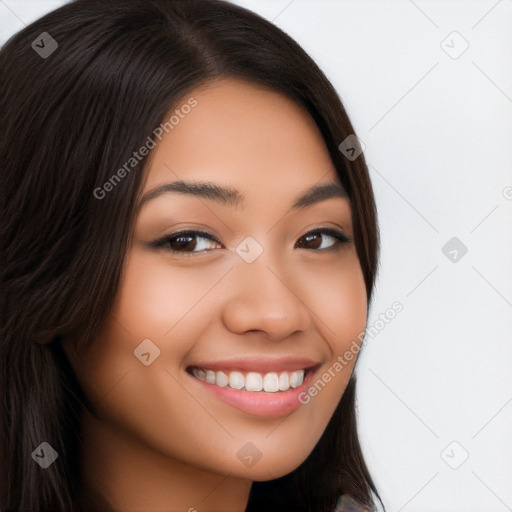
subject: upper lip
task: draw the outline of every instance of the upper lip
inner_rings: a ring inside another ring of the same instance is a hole
[[[301,369],[311,369],[319,365],[319,362],[305,357],[293,356],[271,358],[265,357],[248,357],[225,360],[209,361],[202,361],[196,364],[191,365],[190,367],[209,369],[216,371],[226,370],[231,371],[239,370],[248,372],[252,371],[260,373],[278,372],[285,371],[293,371]]]

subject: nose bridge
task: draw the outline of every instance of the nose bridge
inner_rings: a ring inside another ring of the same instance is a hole
[[[284,262],[275,251],[265,250],[249,263],[242,255],[236,262],[236,267],[232,274],[234,287],[224,307],[223,317],[227,328],[238,333],[256,330],[265,332],[270,339],[281,339],[288,336],[297,331],[302,331],[306,329],[311,321],[309,311],[302,298],[298,294],[297,286],[293,286],[298,280],[294,278],[292,269],[285,267]],[[242,245],[242,249],[248,249]]]

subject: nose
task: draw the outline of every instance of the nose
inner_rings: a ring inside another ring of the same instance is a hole
[[[222,311],[222,319],[226,328],[235,333],[240,334],[252,331],[263,332],[269,339],[278,341],[284,339],[297,332],[305,331],[311,323],[311,313],[305,297],[301,296],[300,281],[292,268],[284,268],[276,266],[263,256],[249,264],[243,261],[239,261],[231,276],[230,283],[231,289]]]

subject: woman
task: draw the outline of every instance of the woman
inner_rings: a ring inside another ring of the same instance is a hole
[[[76,0],[33,23],[9,40],[0,53],[1,103],[5,117],[1,154],[4,170],[2,383],[1,510],[76,511],[105,510],[296,511],[371,510],[378,495],[363,459],[356,430],[354,366],[364,330],[377,267],[378,235],[374,199],[364,157],[340,152],[355,133],[334,89],[316,65],[292,39],[261,17],[221,0]]]

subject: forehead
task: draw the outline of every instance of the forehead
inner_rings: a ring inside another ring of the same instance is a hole
[[[339,181],[322,137],[315,123],[304,109],[282,94],[242,80],[234,79],[223,79],[190,91],[169,113],[166,120],[174,114],[173,123],[168,125],[152,154],[143,191],[170,181],[185,180],[212,181],[244,191],[244,195],[278,199],[285,193],[292,195],[296,191],[318,183]],[[185,105],[195,105],[191,108],[180,108]]]

